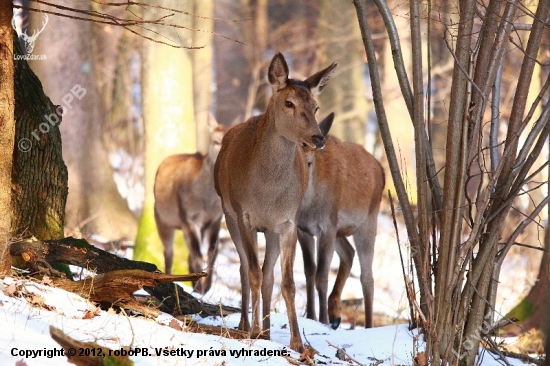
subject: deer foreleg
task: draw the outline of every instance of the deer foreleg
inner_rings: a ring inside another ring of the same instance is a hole
[[[266,249],[264,261],[262,269],[263,274],[262,289],[263,319],[263,330],[269,334],[270,330],[270,318],[271,304],[274,282],[274,268],[280,252],[279,242],[279,238],[278,234],[267,232],[265,233],[266,243]]]
[[[298,326],[295,303],[295,296],[296,290],[293,276],[294,262],[296,249],[297,233],[297,229],[295,223],[288,221],[278,226],[279,237],[282,254],[281,255],[282,279],[282,294],[286,304],[290,328],[291,337],[290,342],[290,347],[296,351],[301,353],[304,349]]]
[[[260,323],[260,306],[261,286],[263,278],[258,256],[258,248],[256,239],[257,231],[251,228],[246,217],[238,217],[238,223],[239,231],[241,235],[242,243],[242,248],[248,263],[248,282],[250,286],[252,305],[252,322],[251,337],[255,338],[259,336],[261,332]]]
[[[239,257],[240,263],[241,291],[241,317],[239,325],[239,329],[245,331],[250,331],[250,323],[248,318],[250,298],[250,284],[248,278],[248,261],[244,250],[242,241],[236,220],[226,213],[225,217],[227,226]]]

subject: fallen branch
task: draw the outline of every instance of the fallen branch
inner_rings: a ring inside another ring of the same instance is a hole
[[[61,345],[65,352],[65,355],[71,363],[80,366],[101,366],[106,365],[131,366],[135,364],[130,360],[128,356],[118,356],[110,355],[110,349],[99,345],[93,342],[84,342],[78,341],[68,336],[60,330],[50,325],[49,329],[51,337],[59,344]]]
[[[241,330],[224,327],[213,326],[201,324],[194,322],[188,323],[184,329],[189,332],[205,334],[216,335],[231,339],[249,339],[250,337],[249,332],[243,331]]]
[[[223,305],[216,305],[203,302],[184,291],[181,287],[176,284],[168,283],[163,283],[153,287],[147,285],[143,289],[159,301],[158,306],[161,311],[174,315],[197,314],[203,317],[216,315],[220,316],[241,311],[241,309]]]
[[[42,260],[50,263],[60,263],[69,264],[85,268],[100,274],[115,270],[132,269],[140,269],[149,272],[153,272],[159,269],[154,264],[126,259],[107,252],[93,246],[83,239],[76,239],[72,237],[67,237],[62,239],[56,240],[33,241],[27,240],[14,243],[10,245],[10,254],[12,257],[13,266],[21,268],[32,268],[34,264]]]
[[[52,275],[55,286],[65,289],[100,303],[105,307],[112,306],[117,306],[142,313],[146,316],[156,316],[160,311],[153,307],[145,305],[134,297],[133,292],[142,288],[155,298],[153,304],[162,311],[175,315],[199,314],[203,317],[213,315],[222,315],[222,310],[226,313],[241,312],[238,308],[205,303],[187,293],[180,286],[170,283],[174,281],[195,281],[207,275],[204,272],[186,275],[168,275],[160,273],[154,264],[126,259],[107,252],[91,245],[85,240],[68,237],[58,240],[32,241],[28,240],[17,242],[10,246],[10,253],[14,266]],[[57,279],[51,268],[50,263],[58,263],[69,264],[88,269],[99,274],[94,277],[75,282],[65,279]]]
[[[361,363],[353,358],[346,352],[344,348],[341,348],[334,345],[327,340],[326,339],[327,344],[332,347],[337,349],[337,356],[340,360],[342,358],[338,357],[338,354],[342,354],[344,355],[350,360],[358,365],[362,366],[366,366],[365,364]],[[381,361],[377,361],[376,365],[377,365],[383,362]]]
[[[132,293],[146,286],[157,286],[162,283],[176,281],[193,281],[205,276],[205,273],[185,275],[170,275],[153,272],[148,272],[141,270],[117,270],[91,277],[78,281],[73,281],[62,278],[52,278],[53,285],[77,294],[83,297],[100,303],[105,307],[117,306],[134,311],[139,312],[148,317],[157,317],[161,312],[156,308],[145,305],[135,299]]]

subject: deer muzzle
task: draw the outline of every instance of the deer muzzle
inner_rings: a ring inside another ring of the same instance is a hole
[[[313,135],[312,138],[313,144],[314,144],[316,148],[320,149],[324,148],[325,144],[325,138],[321,135]]]

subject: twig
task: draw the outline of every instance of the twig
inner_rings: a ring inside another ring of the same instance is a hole
[[[305,328],[303,328],[302,331],[304,338],[306,341],[306,345],[316,354],[320,354],[318,350],[313,347],[307,338],[306,334],[305,333]]]
[[[97,0],[90,0],[96,3],[101,5],[112,6],[125,6],[127,7],[133,5],[144,7],[147,7],[160,9],[174,12],[187,15],[198,18],[202,19],[213,20],[217,20],[227,22],[240,22],[253,20],[253,18],[237,19],[226,19],[214,17],[210,17],[202,16],[183,11],[177,9],[165,7],[159,5],[155,5],[143,3],[139,3],[134,1],[128,1],[124,3],[116,3],[108,2]]]
[[[337,349],[337,352],[341,352],[342,353],[352,361],[361,366],[366,366],[365,364],[361,363],[353,358],[346,352],[344,348],[341,348],[334,345],[327,340],[326,339],[327,344],[332,347]],[[380,361],[377,360],[376,366],[377,365],[378,365]]]
[[[407,293],[410,300],[413,304],[417,311],[422,321],[425,328],[429,328],[427,326],[428,323],[420,307],[416,301],[412,287],[412,283],[408,277],[406,275],[406,281]]]
[[[484,335],[488,335],[494,333],[494,331],[498,330],[510,324],[514,323],[518,321],[518,319],[513,317],[511,318],[504,317],[492,323],[489,329],[485,330],[481,329]]]
[[[501,361],[505,363],[507,366],[511,366],[505,355],[498,349],[498,346],[494,340],[490,337],[486,337],[486,341],[488,342],[491,347],[489,348],[487,348],[490,352],[499,356]]]
[[[283,356],[289,363],[293,365],[300,366],[304,365],[305,363],[299,361],[295,359],[290,356]]]
[[[399,235],[398,228],[396,220],[395,209],[392,196],[390,190],[388,190],[388,197],[389,197],[392,216],[394,228],[395,230],[400,259],[401,260],[403,279],[407,286],[407,282],[404,262],[400,244],[400,240]],[[411,300],[408,295],[407,297],[409,304],[411,319],[411,328],[416,328],[416,318],[414,314],[414,308]]]
[[[518,359],[522,361],[526,361],[540,366],[545,362],[539,358],[535,358],[525,354],[521,354],[498,349],[496,343],[492,340],[488,343],[490,343],[492,347],[488,348],[488,351],[492,353],[496,354],[502,357],[505,357]],[[507,361],[505,361],[508,365]]]

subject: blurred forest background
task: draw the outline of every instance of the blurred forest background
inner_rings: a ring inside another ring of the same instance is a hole
[[[267,65],[275,52],[282,51],[290,65],[290,76],[299,79],[337,60],[339,65],[329,85],[318,98],[320,106],[318,121],[331,112],[337,113],[331,133],[344,140],[360,143],[387,167],[378,133],[365,54],[353,2],[322,0],[146,0],[149,7],[84,0],[72,1],[41,1],[15,0],[14,16],[19,34],[43,28],[32,51],[36,55],[46,55],[46,59],[29,62],[53,103],[63,106],[65,113],[61,126],[63,157],[69,171],[69,192],[66,210],[66,234],[121,243],[135,241],[135,259],[149,261],[163,268],[162,245],[156,231],[153,215],[153,183],[157,167],[168,154],[206,152],[209,141],[207,122],[211,113],[220,124],[233,125],[264,111],[270,91],[265,79]],[[458,18],[453,0],[434,0],[422,8],[424,64],[432,76],[424,81],[427,94],[428,131],[438,171],[440,175],[444,166],[446,124],[454,59],[450,49],[450,32]],[[385,105],[398,153],[401,171],[410,192],[415,192],[414,133],[392,64],[392,51],[377,8],[368,0],[366,6],[379,64]],[[506,46],[505,57],[509,60],[502,71],[500,102],[500,141],[504,138],[522,57],[517,46],[525,43],[528,33],[516,28]],[[532,180],[532,190],[517,199],[509,220],[517,220],[510,227],[515,228],[547,194],[548,171],[540,169]],[[105,14],[127,19],[162,20],[176,28],[158,24],[124,27],[71,19],[82,15],[75,10]],[[389,5],[401,37],[405,63],[410,63],[408,2],[400,0],[388,0]],[[547,77],[550,58],[550,32],[546,28],[532,83],[533,90],[540,91]],[[540,249],[544,247],[544,229],[548,216],[543,210],[517,241]],[[542,251],[514,247],[524,257],[535,277],[539,267]],[[173,272],[186,274],[185,247],[179,233]],[[87,94],[68,105],[61,100],[76,84],[85,89]],[[50,14],[44,28],[45,14],[25,9],[31,8],[69,15],[62,17]],[[515,22],[529,21],[519,12]],[[388,172],[387,190],[394,189]],[[382,207],[383,214],[390,214],[387,202]],[[548,161],[548,148],[539,159]],[[70,7],[70,11],[51,4]],[[532,101],[536,92],[528,94]]]
[[[164,21],[182,27],[175,28],[159,25],[148,25],[131,29],[50,15],[43,31],[37,38],[33,54],[47,56],[46,60],[30,61],[31,67],[41,80],[46,93],[55,104],[63,105],[62,98],[77,84],[86,89],[86,95],[68,107],[61,126],[64,159],[69,171],[69,193],[66,209],[66,234],[93,236],[100,240],[136,240],[136,259],[151,261],[163,268],[162,246],[154,224],[152,190],[156,168],[166,156],[177,153],[206,152],[209,141],[207,122],[211,113],[220,124],[232,125],[264,111],[270,91],[266,82],[266,67],[276,51],[284,52],[291,68],[291,77],[300,79],[336,60],[340,64],[330,86],[319,97],[320,107],[319,120],[334,110],[337,116],[331,132],[343,139],[362,143],[381,160],[383,154],[376,140],[376,122],[369,95],[368,74],[361,36],[352,4],[320,0],[295,1],[275,0],[220,1],[204,0],[187,1],[167,0],[145,2],[151,5],[180,10],[184,14],[162,9],[105,5],[100,1],[44,1],[14,1],[19,5],[76,16],[80,13],[48,5],[55,4],[85,11],[95,11],[127,19],[143,18],[150,20],[169,15]],[[44,13],[14,9],[19,29],[30,34],[44,24]],[[399,110],[405,106],[396,101],[394,120],[402,148],[406,149],[413,135],[410,123],[400,118]],[[376,35],[380,58],[392,57],[381,33]],[[186,272],[186,261],[176,259],[174,272]],[[182,258],[185,248],[180,237],[176,249],[176,258]],[[390,97],[393,79],[391,72],[386,78]]]

